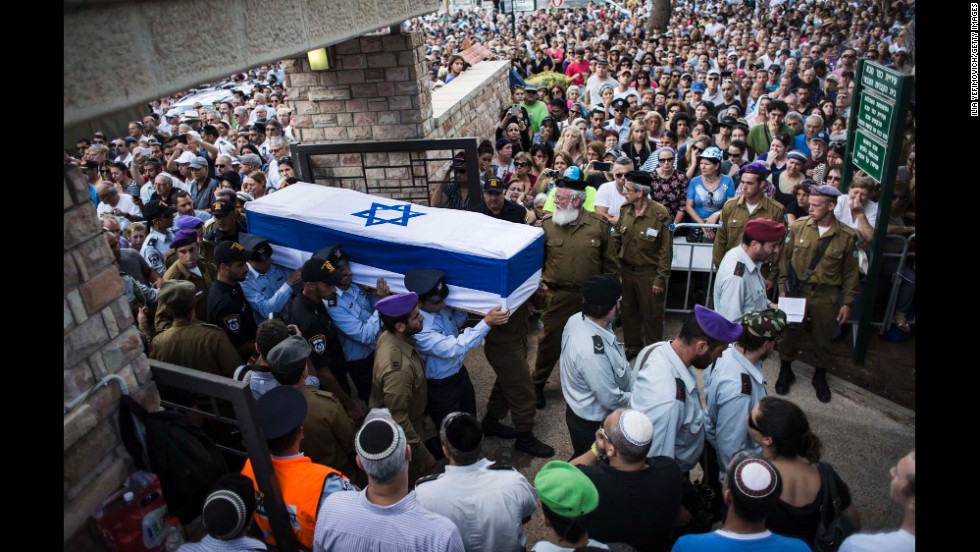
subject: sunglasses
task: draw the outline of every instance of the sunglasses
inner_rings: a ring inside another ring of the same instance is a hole
[[[293,159],[289,156],[282,156],[277,159],[278,164],[279,163],[291,163]]]
[[[669,157],[667,158],[658,158],[658,161],[662,163],[669,163],[674,161],[674,157]]]
[[[515,167],[525,167],[529,166],[529,163],[523,162],[515,162]]]
[[[764,433],[762,429],[755,423],[751,415],[751,414],[747,416],[749,429],[750,428],[760,433]]]

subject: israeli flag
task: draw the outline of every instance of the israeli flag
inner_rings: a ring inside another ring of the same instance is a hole
[[[316,251],[331,244],[340,244],[349,256],[355,283],[374,288],[378,278],[384,278],[394,292],[405,293],[404,273],[417,267],[444,270],[450,292],[446,301],[450,306],[481,314],[497,306],[513,309],[524,303],[538,288],[543,264],[544,234],[540,228],[498,220],[479,213],[427,207],[346,189],[303,183],[296,183],[245,205],[249,232],[268,238],[273,246],[275,263],[290,269],[300,267]]]

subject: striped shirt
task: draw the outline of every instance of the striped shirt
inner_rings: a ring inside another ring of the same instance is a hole
[[[325,501],[317,519],[314,540],[314,552],[340,551],[377,552],[463,552],[464,549],[458,528],[448,519],[425,509],[419,504],[414,491],[395,504],[386,507],[373,504],[366,498],[366,490],[334,493]]]

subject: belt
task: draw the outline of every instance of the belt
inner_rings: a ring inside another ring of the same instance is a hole
[[[544,283],[549,289],[557,291],[564,291],[577,292],[581,290],[582,286],[581,284],[558,284],[550,282],[545,281]]]
[[[822,284],[801,283],[801,289],[813,292],[832,291],[836,291],[837,286]]]
[[[621,267],[632,272],[645,272],[656,271],[659,267],[655,265],[636,266],[624,264],[621,264]]]

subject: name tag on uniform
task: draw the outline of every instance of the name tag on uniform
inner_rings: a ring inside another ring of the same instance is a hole
[[[655,229],[651,228],[648,228],[645,233],[648,236],[652,237],[656,237],[659,235],[659,231]]]

